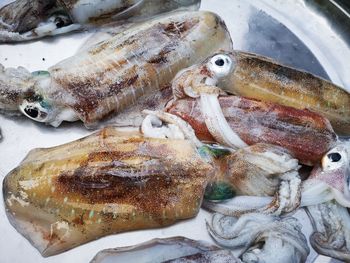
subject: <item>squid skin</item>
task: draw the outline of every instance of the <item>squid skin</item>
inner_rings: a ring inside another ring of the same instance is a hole
[[[198,10],[200,5],[200,0],[171,1],[167,0],[114,0],[110,1],[100,0],[90,0],[86,1],[78,0],[48,0],[44,1],[36,0],[16,0],[0,8],[0,43],[26,41],[41,38],[47,36],[52,36],[74,31],[99,27],[103,25],[107,27],[113,27],[136,21],[143,21],[159,14],[181,9],[182,10]]]
[[[234,257],[231,251],[222,249],[216,246],[203,241],[192,240],[184,237],[170,237],[172,238],[159,239],[155,239],[134,246],[110,249],[100,251],[93,259],[90,263],[104,263],[109,262],[122,263],[127,260],[134,263],[155,263],[172,262],[176,263],[185,262],[196,262],[209,263],[214,262],[221,263],[223,262],[242,263],[238,258]]]
[[[32,150],[18,167],[6,176],[3,183],[3,194],[7,215],[11,224],[36,247],[43,256],[52,256],[82,244],[109,234],[132,230],[167,226],[183,219],[194,217],[199,211],[207,182],[214,172],[213,166],[204,159],[190,142],[185,140],[144,138],[139,132],[121,131],[114,128],[106,128],[94,134],[73,142],[52,148]]]
[[[228,31],[223,21],[215,14],[208,12],[177,12],[157,18],[146,23],[130,28],[124,32],[92,47],[88,48],[48,69],[32,76],[29,89],[19,81],[15,82],[13,75],[6,74],[6,69],[0,79],[0,107],[5,109],[21,107],[23,113],[28,111],[28,107],[37,111],[44,111],[43,115],[29,117],[38,121],[57,126],[63,121],[75,121],[80,119],[88,127],[96,126],[97,122],[110,116],[131,108],[141,99],[158,92],[168,85],[178,71],[200,61],[210,54],[220,49],[232,50],[232,43]],[[152,103],[157,106],[158,101]]]
[[[180,91],[184,88],[183,84],[194,82],[199,82],[203,85],[210,80],[215,86],[224,90],[229,93],[263,101],[275,103],[299,109],[307,109],[320,114],[328,119],[337,134],[346,136],[350,134],[350,94],[342,88],[328,81],[309,73],[280,64],[269,58],[250,53],[239,51],[225,52],[215,54],[199,64],[181,72],[174,81],[180,87]],[[211,63],[213,59],[220,56],[226,59],[230,66],[226,72],[222,72],[220,66],[216,66]]]
[[[280,146],[289,150],[295,158],[304,164],[311,165],[318,163],[326,152],[336,144],[337,137],[327,119],[315,113],[305,110],[300,110],[285,106],[246,98],[237,96],[219,96],[219,102],[224,115],[231,128],[236,132],[243,141],[249,145],[260,143],[268,143]],[[194,129],[199,140],[214,142],[215,140],[210,133],[201,112],[200,101],[189,98],[178,100],[172,103],[166,110],[170,113],[179,116],[190,124]]]

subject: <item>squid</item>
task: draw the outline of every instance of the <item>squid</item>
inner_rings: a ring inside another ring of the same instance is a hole
[[[174,263],[197,262],[210,263],[215,262],[219,263],[224,262],[241,263],[241,261],[233,255],[231,251],[220,248],[207,242],[193,240],[183,237],[170,237],[172,238],[158,239],[154,239],[144,243],[133,246],[120,248],[108,249],[100,251],[92,260],[91,263],[99,263],[110,262],[121,263],[127,261],[135,263],[155,263],[170,262]]]
[[[224,22],[215,14],[208,12],[177,12],[158,17],[150,21],[136,25],[119,34],[113,36],[103,41],[85,48],[72,57],[68,58],[46,70],[31,72],[22,67],[16,69],[0,67],[0,111],[7,113],[21,113],[35,121],[45,123],[57,127],[64,121],[75,121],[80,120],[89,128],[94,128],[100,121],[113,115],[117,115],[114,125],[128,125],[139,126],[142,121],[140,110],[163,108],[165,103],[173,96],[169,84],[178,71],[202,60],[208,55],[221,49],[226,50],[232,50],[232,42]]]
[[[238,219],[234,217],[225,216],[220,214],[213,214],[211,222],[207,226],[209,232],[212,237],[218,244],[227,248],[238,250],[239,258],[244,262],[272,262],[301,263],[305,262],[310,251],[307,242],[306,238],[301,231],[302,226],[295,218],[287,217],[280,219],[276,217],[260,214],[245,214]]]
[[[207,112],[202,112],[213,120],[221,120],[224,115],[220,109],[217,109],[219,104],[216,97],[225,91],[229,93],[266,102],[270,102],[303,110],[307,109],[326,117],[330,122],[336,133],[343,136],[350,135],[350,94],[342,88],[330,82],[305,72],[279,64],[271,59],[254,54],[238,51],[224,52],[214,54],[199,64],[190,67],[179,72],[173,83],[174,95],[178,98],[182,98],[187,96],[200,99],[203,110],[207,109]],[[223,135],[224,131],[228,134],[224,135],[234,137],[233,133],[223,130],[229,125],[221,122],[213,124],[210,128]],[[208,108],[210,104],[211,112]]]
[[[307,211],[313,226],[314,231],[310,238],[310,244],[317,253],[337,259],[346,262],[350,262],[350,218],[348,210],[334,201],[327,201],[329,202],[307,207]]]
[[[142,21],[158,14],[180,9],[194,10],[198,10],[200,4],[200,0],[184,0],[180,1],[158,0],[118,0],[114,1],[92,0],[48,0],[44,1],[36,0],[16,0],[4,6],[0,10],[0,43],[26,41],[44,37],[58,35],[78,30],[89,29],[114,22],[114,23],[121,24],[129,23],[133,21]]]
[[[305,208],[312,223],[314,232],[310,237],[310,243],[315,250],[319,253],[346,262],[350,261],[350,218],[348,209],[350,208],[350,196],[349,192],[350,172],[349,148],[347,142],[344,142],[328,152],[324,157],[319,165],[315,167],[310,176],[302,185],[302,191],[301,206]]]
[[[301,110],[276,104],[246,98],[237,96],[225,96],[221,95],[217,98],[219,103],[215,105],[208,103],[202,104],[201,100],[197,100],[193,98],[185,98],[176,100],[166,107],[166,111],[180,117],[191,125],[194,129],[198,138],[203,141],[212,142],[216,142],[220,144],[238,148],[259,143],[264,143],[277,145],[289,150],[292,155],[302,163],[306,165],[314,165],[318,163],[327,151],[334,147],[338,139],[331,125],[327,119],[318,114],[305,110]],[[221,119],[216,119],[214,115],[217,111],[222,111],[223,115]],[[227,123],[226,127],[223,125]]]
[[[299,204],[300,179],[298,173],[299,166],[297,160],[291,157],[287,150],[277,146],[262,144],[237,152],[230,148],[205,144],[198,139],[190,125],[180,118],[169,113],[149,111],[140,128],[105,128],[85,138],[52,148],[32,150],[22,162],[5,177],[3,184],[3,193],[7,215],[11,224],[38,249],[43,256],[49,256],[57,254],[89,241],[111,234],[133,230],[167,226],[181,220],[196,216],[204,198],[209,202],[231,199],[236,193],[248,194],[258,185],[263,199],[275,194],[271,201],[245,212],[263,211],[267,214],[278,214],[296,209]],[[244,180],[244,173],[248,174]]]

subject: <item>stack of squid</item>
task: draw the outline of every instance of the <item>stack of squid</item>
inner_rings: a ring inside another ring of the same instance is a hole
[[[345,89],[309,73],[285,66],[259,55],[233,50],[233,44],[223,20],[214,13],[186,10],[160,15],[146,21],[129,22],[126,27],[119,22],[119,30],[106,30],[98,41],[90,40],[73,56],[45,70],[30,72],[24,68],[6,68],[0,65],[0,111],[4,114],[22,114],[35,121],[58,127],[63,121],[82,121],[88,129],[111,125],[79,140],[51,148],[32,150],[21,163],[6,176],[3,183],[4,204],[10,223],[37,248],[43,256],[51,256],[106,235],[133,230],[164,227],[197,215],[201,207],[213,213],[211,222],[202,222],[217,245],[178,237],[154,240],[138,246],[101,251],[92,262],[124,262],[125,258],[134,262],[305,262],[310,251],[306,238],[317,253],[350,262],[350,195],[349,144],[342,138],[350,135],[350,95]],[[36,16],[36,22],[22,24],[15,23],[20,15],[13,16],[14,6],[6,6],[0,10],[5,22],[0,25],[0,40],[4,42],[27,40],[93,26],[82,14],[90,14],[92,9],[82,12],[79,4],[65,5],[63,0],[40,7],[44,17]],[[141,1],[120,1],[129,5],[116,11],[118,19],[137,14],[140,8],[148,8],[149,16],[160,13]],[[313,227],[313,235],[305,238],[300,222],[291,216],[300,209],[306,210]],[[198,9],[199,1],[187,1],[186,8]],[[24,9],[26,1],[16,1],[10,5],[16,4]],[[49,18],[49,8],[56,10]]]

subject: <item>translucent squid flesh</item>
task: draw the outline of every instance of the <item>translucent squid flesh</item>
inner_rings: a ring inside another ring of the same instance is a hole
[[[310,237],[310,243],[317,253],[324,255],[346,262],[350,262],[350,218],[348,210],[337,203],[338,202],[330,201],[329,202],[307,207],[308,214],[313,224],[314,232]]]
[[[220,263],[224,262],[241,263],[239,259],[234,257],[231,251],[220,248],[203,241],[197,241],[181,237],[171,237],[173,238],[158,239],[154,239],[138,245],[127,247],[102,250],[94,257],[91,263],[108,263],[106,262],[122,263],[129,261],[135,263],[161,263],[165,262],[180,263],[200,262],[205,263],[210,263],[215,262]]]
[[[19,166],[9,173],[5,178],[3,184],[4,199],[7,215],[12,225],[36,247],[43,256],[51,256],[87,242],[109,234],[138,229],[152,228],[170,225],[180,220],[193,217],[198,213],[207,183],[214,171],[213,166],[204,159],[190,141],[182,139],[162,139],[146,138],[136,131],[121,132],[113,128],[106,128],[85,138],[63,145],[46,149],[36,149],[31,151]]]
[[[205,90],[205,86],[213,86],[233,94],[264,101],[276,103],[300,109],[308,109],[320,114],[329,119],[335,131],[341,135],[350,135],[350,94],[342,88],[330,82],[315,76],[309,73],[282,65],[268,58],[249,53],[235,51],[218,53],[205,60],[200,64],[191,67],[179,73],[174,82],[175,93],[179,98],[185,94],[192,97],[199,96],[200,90]]]
[[[318,163],[329,149],[335,145],[337,137],[327,119],[315,113],[305,110],[300,110],[285,106],[245,98],[236,96],[219,96],[219,102],[224,116],[230,127],[243,141],[249,145],[260,143],[266,143],[278,145],[289,150],[294,157],[304,164],[311,165]],[[198,138],[203,141],[216,142],[208,128],[201,110],[200,101],[189,98],[175,101],[167,108],[167,112],[179,116],[190,124],[194,129]],[[219,143],[224,143],[220,140]]]
[[[208,230],[212,237],[220,245],[232,249],[238,249],[239,257],[243,262],[272,262],[301,263],[305,262],[310,251],[305,237],[301,231],[301,225],[295,218],[287,217],[280,219],[276,217],[259,214],[248,214],[244,215],[238,219],[234,217],[225,216],[220,214],[214,214],[211,223],[207,225]]]
[[[200,5],[200,0],[168,1],[170,0],[65,0],[48,0],[44,1],[34,0],[16,0],[4,6],[0,10],[0,42],[11,42],[31,40],[47,36],[57,35],[77,30],[87,29],[114,21],[127,22],[144,20],[158,14],[178,9],[197,10]]]
[[[93,126],[100,120],[128,109],[137,104],[139,100],[162,90],[168,85],[178,71],[202,60],[211,53],[220,49],[231,50],[232,46],[231,40],[225,25],[219,17],[209,12],[179,12],[160,17],[146,23],[132,27],[124,32],[96,45],[81,51],[76,55],[61,62],[45,71],[38,71],[31,73],[21,68],[17,69],[8,69],[0,68],[0,110],[13,112],[17,109],[33,120],[57,126],[63,121],[75,121],[80,119],[89,127]],[[153,105],[157,106],[158,101],[154,101]]]

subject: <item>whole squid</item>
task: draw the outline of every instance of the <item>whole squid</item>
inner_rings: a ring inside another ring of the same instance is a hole
[[[183,0],[179,1],[159,0],[117,0],[113,1],[95,0],[47,0],[43,1],[37,0],[16,0],[4,6],[0,9],[0,42],[14,42],[31,40],[47,36],[57,35],[73,31],[92,28],[115,21],[122,23],[144,20],[158,14],[178,9],[198,10],[200,4],[200,0]]]
[[[131,230],[166,226],[182,219],[191,218],[198,213],[208,179],[214,171],[212,164],[202,157],[190,141],[182,139],[162,139],[146,138],[137,131],[121,131],[111,128],[106,128],[83,139],[53,148],[32,150],[18,167],[8,174],[4,180],[3,189],[6,211],[12,225],[29,240],[43,256],[53,255],[108,234]]]
[[[318,114],[305,110],[300,110],[285,106],[246,98],[237,96],[218,96],[219,103],[217,106],[221,108],[224,118],[220,121],[228,123],[228,128],[233,130],[238,138],[231,140],[226,140],[225,136],[227,132],[222,130],[217,129],[218,125],[212,117],[210,111],[215,112],[212,108],[212,104],[201,104],[201,101],[191,98],[187,98],[176,100],[167,107],[167,112],[179,116],[190,124],[194,129],[198,138],[203,141],[216,142],[225,145],[241,147],[247,145],[253,145],[257,143],[265,143],[277,145],[289,150],[292,155],[302,163],[308,165],[313,165],[319,162],[327,151],[331,149],[336,143],[337,137],[332,128],[328,120]],[[241,140],[245,144],[238,144]]]
[[[225,52],[214,54],[199,64],[182,71],[178,74],[173,83],[175,97],[181,98],[185,96],[189,96],[195,98],[200,96],[202,105],[218,105],[216,98],[217,95],[223,93],[217,90],[219,88],[230,93],[267,102],[271,102],[300,109],[307,109],[316,112],[329,119],[335,131],[341,135],[350,135],[350,94],[340,87],[330,82],[315,76],[309,73],[282,65],[270,59],[254,54],[237,51],[232,52]],[[220,112],[211,113],[212,118],[219,118]],[[214,125],[213,129],[222,129],[219,125]]]
[[[34,245],[44,257],[53,255],[87,242],[109,234],[132,230],[167,226],[180,220],[196,216],[202,204],[203,196],[209,201],[219,201],[231,198],[235,195],[235,191],[245,194],[253,191],[254,184],[260,186],[262,198],[275,195],[270,202],[251,210],[277,214],[295,209],[299,204],[298,194],[300,186],[300,179],[298,175],[298,161],[290,156],[287,151],[279,147],[270,145],[259,145],[236,154],[232,149],[203,144],[196,138],[194,130],[184,121],[176,116],[162,112],[154,112],[146,117],[141,127],[142,134],[138,129],[123,131],[117,128],[106,128],[85,138],[53,148],[32,150],[17,168],[11,171],[5,178],[3,184],[3,193],[7,215],[12,225]],[[241,178],[235,179],[241,173]]]
[[[178,12],[162,16],[142,24],[130,28],[124,32],[83,50],[74,56],[63,61],[45,71],[30,72],[21,67],[17,69],[0,67],[0,111],[11,113],[20,111],[26,116],[36,121],[58,126],[63,121],[71,121],[82,120],[87,127],[95,126],[97,122],[111,115],[125,113],[115,120],[115,124],[130,125],[139,125],[141,121],[139,105],[148,108],[163,107],[162,101],[168,101],[171,97],[171,91],[167,87],[177,72],[182,69],[200,61],[210,54],[220,49],[229,50],[233,47],[225,23],[215,14],[208,12]]]

